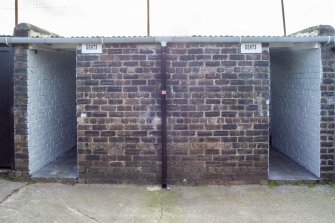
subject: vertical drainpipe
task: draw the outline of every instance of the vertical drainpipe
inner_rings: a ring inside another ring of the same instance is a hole
[[[166,189],[167,187],[167,148],[166,137],[167,139],[166,132],[167,123],[166,110],[167,87],[166,84],[166,65],[167,55],[166,42],[161,42],[161,126],[162,156],[162,178],[161,180],[162,188]]]

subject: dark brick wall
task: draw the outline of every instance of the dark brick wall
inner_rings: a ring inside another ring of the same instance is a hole
[[[168,166],[168,178],[171,183],[187,182],[192,184],[203,183],[216,184],[239,183],[256,183],[267,179],[269,138],[269,124],[267,100],[269,100],[269,55],[268,46],[263,44],[263,54],[239,54],[240,48],[238,44],[222,43],[204,44],[189,43],[185,44],[168,44],[169,57],[168,62],[168,152],[169,159]]]
[[[269,100],[269,57],[268,44],[263,44],[263,54],[239,54],[239,44],[169,44],[168,49],[168,145],[168,183],[208,183],[212,184],[233,183],[256,183],[267,179],[268,157],[268,132],[269,124],[267,100]],[[79,174],[80,180],[89,182],[100,181],[111,182],[156,183],[160,182],[161,161],[160,154],[160,77],[160,45],[110,44],[105,46],[101,55],[86,55],[77,50],[77,99]]]
[[[112,44],[104,45],[103,54],[99,55],[91,55],[81,54],[81,50],[77,49],[77,98],[79,173],[80,180],[118,183],[126,182],[141,183],[159,183],[161,170],[160,141],[160,133],[159,129],[161,121],[160,116],[160,45]]]
[[[28,99],[27,90],[27,52],[28,46],[24,45],[17,45],[14,50],[14,135],[15,175],[22,177],[29,177],[28,162],[28,143],[27,138],[28,134],[27,129],[27,97]]]
[[[321,161],[321,179],[326,180],[335,179],[334,149],[335,119],[334,121],[335,86],[335,52],[331,50],[331,45],[323,45],[321,48],[321,54],[323,71],[322,75],[321,90],[321,121],[320,126],[321,130],[320,135],[321,151],[320,155]]]
[[[168,183],[211,184],[246,183],[255,183],[267,179],[268,157],[268,131],[269,121],[267,100],[269,100],[269,61],[268,44],[263,44],[263,54],[239,54],[239,44],[217,43],[201,44],[182,43],[168,45],[168,159]],[[85,55],[77,48],[77,96],[79,179],[86,182],[141,183],[160,183],[161,168],[160,107],[160,46],[151,44],[111,44],[104,46],[104,53],[100,55]],[[321,180],[334,179],[334,122],[335,54],[327,44],[322,49],[322,57],[323,73],[321,89]],[[27,114],[27,46],[17,45],[14,52],[14,85],[15,171],[18,176],[28,177]]]

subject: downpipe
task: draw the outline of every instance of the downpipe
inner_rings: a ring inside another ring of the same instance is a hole
[[[166,103],[167,95],[166,73],[167,52],[166,43],[167,42],[161,42],[161,133],[162,153],[161,151],[162,159],[162,173],[161,186],[163,189],[167,189],[167,129],[166,131],[167,125]]]

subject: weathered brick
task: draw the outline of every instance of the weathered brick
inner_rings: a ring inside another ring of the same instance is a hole
[[[230,60],[244,60],[245,59],[245,55],[241,54],[230,54],[229,57]]]
[[[157,45],[149,48],[134,44],[125,45],[121,44],[107,44],[103,46],[107,49],[107,55],[100,56],[100,61],[95,61],[95,66],[100,66],[94,70],[94,76],[86,76],[83,83],[97,86],[92,87],[94,94],[90,95],[92,105],[88,104],[82,108],[87,109],[87,115],[92,127],[84,132],[85,136],[93,138],[89,145],[92,150],[82,150],[82,144],[78,144],[78,148],[82,151],[93,151],[94,154],[101,154],[101,156],[85,156],[87,160],[92,160],[97,165],[80,169],[79,177],[99,179],[94,168],[101,166],[106,166],[104,175],[122,181],[134,182],[138,179],[150,182],[158,182],[159,172],[159,157],[149,157],[149,155],[157,154],[159,149],[159,144],[154,144],[160,136],[160,134],[153,136],[152,131],[157,127],[152,125],[152,117],[157,115],[153,112],[149,112],[146,104],[149,105],[156,111],[155,106],[159,101],[155,99],[159,94],[154,95],[156,83],[159,83],[159,70],[156,61],[161,56],[156,53]],[[118,174],[115,168],[122,168],[123,172],[130,173],[133,167],[140,168],[141,162],[133,162],[132,156],[128,152],[124,155],[124,145],[135,145],[134,149],[140,157],[134,159],[149,160],[155,161],[152,168],[145,171],[132,174]],[[155,152],[140,152],[146,148],[152,148]],[[120,154],[116,160],[108,164],[108,160],[113,160],[116,153]],[[92,88],[82,88],[80,92],[90,92]],[[150,180],[145,178],[149,173],[152,177]],[[93,66],[93,64],[88,63],[80,65]],[[90,102],[81,98],[82,102]],[[84,162],[79,161],[79,166]],[[107,80],[106,72],[109,72]],[[98,152],[103,148],[102,153]],[[118,48],[122,46],[127,48]],[[98,86],[98,80],[101,86]]]
[[[334,106],[329,103],[333,99],[334,95],[333,95],[335,83],[335,55],[334,51],[330,51],[330,46],[324,45],[321,49],[321,60],[323,69],[322,70],[321,83],[320,87],[321,93],[321,109],[320,116],[321,114],[320,127],[320,154],[321,158],[320,175],[321,179],[326,180],[333,180],[335,177],[334,154],[334,147],[333,136],[335,131],[334,118]]]
[[[203,54],[204,50],[203,52],[203,48],[192,48],[188,49],[187,53],[188,51],[188,54]]]
[[[268,139],[262,135],[262,131],[267,129],[253,130],[269,123],[268,119],[263,122],[253,111],[260,108],[247,98],[255,94],[253,90],[261,90],[266,97],[269,89],[260,85],[268,83],[262,81],[268,79],[269,75],[256,75],[253,71],[241,72],[247,66],[255,65],[255,61],[268,60],[257,56],[238,54],[238,44],[218,43],[191,43],[189,44],[169,44],[167,69],[168,73],[168,143],[169,160],[175,162],[169,164],[169,182],[176,182],[184,179],[199,180],[209,183],[219,182],[223,179],[244,179],[253,176],[266,176],[266,168],[260,169],[257,175],[249,169],[232,169],[228,172],[225,168],[237,167],[237,160],[243,161],[245,166],[252,167],[247,161],[262,166],[260,155],[252,152],[256,145],[248,145],[248,140],[254,139],[267,149]],[[99,136],[87,136],[94,138],[89,142],[94,152],[99,143],[105,143],[105,147],[110,153],[100,155],[101,160],[94,161],[99,165],[108,166],[104,174],[119,180],[134,182],[140,177],[144,179],[147,174],[155,176],[151,179],[155,183],[159,182],[160,142],[160,97],[159,93],[160,73],[159,49],[156,45],[142,47],[135,44],[106,44],[107,55],[100,56],[101,63],[96,63],[94,73],[106,72],[103,66],[110,69],[106,80],[106,75],[94,75],[94,80],[100,80],[100,86],[79,89],[83,100],[85,92],[96,92],[89,101],[82,100],[87,107],[90,102],[103,112],[108,112],[108,117],[96,117],[105,121],[92,120],[91,128],[85,129],[85,134],[96,134],[93,129],[99,132]],[[112,159],[112,154],[121,151],[120,159],[125,162],[116,161],[110,165],[104,162],[106,156]],[[81,169],[80,176],[93,177],[96,166]],[[122,172],[132,171],[128,168],[142,168],[143,173],[137,172],[132,175],[125,175],[116,174],[115,168]],[[225,152],[220,148],[231,149],[233,142],[244,148],[238,152]],[[100,114],[92,108],[88,107],[90,116]],[[222,173],[218,175],[211,172],[213,166]],[[90,82],[91,76],[87,75],[81,80]],[[254,118],[254,125],[248,124],[248,118]],[[125,145],[134,145],[131,149],[124,151]],[[91,62],[79,64],[83,66],[93,66]],[[201,172],[195,171],[200,164]],[[98,95],[106,90],[107,95]],[[264,70],[263,63],[258,63]],[[104,104],[108,98],[108,106]],[[231,160],[235,163],[226,163]],[[83,58],[79,53],[78,58]],[[148,152],[145,148],[151,148]],[[147,163],[150,168],[146,168]]]
[[[212,67],[216,67],[221,65],[220,61],[206,61],[205,64],[205,66]]]

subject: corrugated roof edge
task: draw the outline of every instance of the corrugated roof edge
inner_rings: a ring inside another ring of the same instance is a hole
[[[176,42],[174,43],[183,42],[206,43],[226,42],[235,43],[245,43],[247,42],[260,43],[316,43],[320,42],[327,43],[335,42],[335,36],[327,36],[305,37],[295,37],[290,36],[284,37],[242,37],[235,36],[231,37],[126,37],[101,37],[67,38],[63,37],[49,38],[41,38],[35,37],[36,38],[27,37],[0,37],[0,43],[19,44],[74,44],[97,43],[165,43],[170,42],[168,43]]]
[[[323,25],[308,28],[309,32],[304,32],[307,34],[302,36],[300,31],[295,35],[285,36],[242,36],[220,35],[215,35],[203,36],[199,35],[187,36],[126,36],[100,37],[63,37],[27,23],[20,23],[15,29],[14,33],[22,35],[20,38],[17,34],[13,37],[0,37],[0,43],[19,44],[70,44],[93,43],[146,43],[181,42],[252,42],[259,43],[266,42],[270,43],[277,42],[285,43],[314,42],[328,42],[326,43],[335,42],[335,36],[313,36],[309,35],[310,31],[314,29],[323,30],[334,30],[333,26]],[[319,31],[318,34],[333,33],[331,32]]]
[[[44,38],[196,38],[210,38],[215,37],[213,38],[222,37],[240,37],[244,38],[249,37],[255,38],[262,37],[262,38],[266,37],[270,37],[274,38],[285,37],[283,36],[277,36],[265,35],[261,36],[247,35],[240,36],[232,35],[192,35],[186,36],[188,35],[182,36],[145,36],[78,36],[64,37],[33,25],[28,23],[19,23],[14,29],[14,37],[21,37]],[[320,25],[316,26],[313,26],[289,35],[289,37],[304,37],[329,36],[334,36],[335,32],[333,27],[329,25]],[[9,35],[4,37],[10,37]]]

